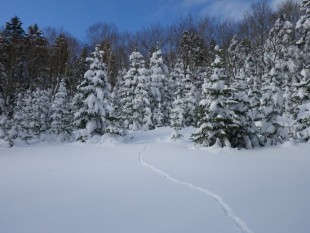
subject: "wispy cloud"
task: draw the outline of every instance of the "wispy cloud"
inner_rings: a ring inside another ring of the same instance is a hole
[[[195,8],[197,12],[199,14],[212,16],[224,18],[229,18],[237,20],[240,20],[243,16],[244,13],[255,0],[201,0],[182,0],[180,4],[184,8],[188,9],[189,10]]]
[[[258,0],[155,0],[159,3],[157,8],[151,15],[154,17],[165,17],[167,18],[181,16],[190,13],[203,16],[206,15],[213,17],[218,17],[224,19],[229,18],[237,21],[242,19],[244,15],[250,8],[251,4],[260,1]],[[270,4],[273,9],[277,8],[279,4],[287,0],[270,0]],[[303,0],[294,0],[297,2],[301,2]]]
[[[240,20],[243,16],[244,14],[249,8],[252,3],[251,1],[233,0],[218,0],[216,1],[211,1],[209,5],[204,7],[202,10],[202,13],[205,14],[212,16],[218,16],[222,18],[230,18],[236,20]]]
[[[250,8],[251,4],[252,4],[259,1],[260,0],[182,0],[181,3],[182,7],[190,9],[191,8],[200,8],[200,13],[202,14],[206,14],[210,16],[220,17],[223,18],[228,18],[226,17],[233,19],[238,20],[242,19],[243,16],[246,11]],[[280,4],[286,1],[287,0],[270,0],[270,4],[273,9],[276,9],[279,5]],[[293,1],[299,2],[303,1],[301,0],[295,0]]]

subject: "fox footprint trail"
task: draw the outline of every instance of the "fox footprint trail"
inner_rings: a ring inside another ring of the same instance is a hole
[[[229,217],[240,230],[243,233],[254,233],[248,226],[240,217],[236,215],[232,209],[223,199],[223,198],[205,188],[200,187],[186,182],[181,181],[173,177],[161,170],[143,161],[143,153],[147,150],[148,146],[149,145],[145,145],[141,151],[139,153],[138,158],[140,163],[144,166],[150,169],[164,177],[169,180],[177,184],[185,186],[194,190],[200,191],[201,192],[205,194],[209,197],[213,199],[223,210],[226,216]]]

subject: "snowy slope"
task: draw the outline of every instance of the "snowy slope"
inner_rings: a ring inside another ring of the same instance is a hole
[[[184,131],[185,136],[182,141],[176,142],[170,140],[171,129],[163,128],[152,131],[130,133],[123,141],[107,140],[102,144],[42,144],[28,147],[0,148],[0,233],[75,233],[96,232],[121,233],[194,233],[207,232],[232,233],[236,232],[293,233],[308,233],[310,228],[310,197],[310,144],[296,144],[289,142],[281,146],[253,150],[211,149],[194,148],[188,139],[191,129]]]

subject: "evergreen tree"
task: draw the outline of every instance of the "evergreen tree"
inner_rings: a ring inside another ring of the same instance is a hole
[[[31,91],[28,90],[24,93],[20,93],[17,95],[12,122],[11,129],[9,132],[9,138],[13,140],[16,139],[20,139],[25,142],[28,143],[34,136],[33,130],[34,126],[33,118],[32,103],[33,96]]]
[[[17,17],[13,17],[10,22],[7,22],[4,30],[2,34],[2,54],[1,58],[3,62],[5,73],[6,71],[6,76],[4,92],[4,97],[7,102],[7,106],[13,106],[14,98],[15,94],[22,90],[28,89],[29,83],[29,75],[28,77],[26,54],[27,49],[25,36],[25,32],[22,27],[22,21]]]
[[[114,87],[110,97],[111,101],[111,110],[108,117],[109,123],[106,129],[106,133],[110,134],[111,135],[116,135],[123,136],[127,133],[123,130],[122,119],[122,106],[119,104],[121,99],[121,89],[124,85],[124,77],[126,73],[127,72],[124,68],[121,72],[120,70],[116,80],[116,84]]]
[[[235,139],[237,131],[238,134],[239,125],[235,122],[237,118],[231,107],[234,102],[231,98],[232,94],[232,90],[225,85],[227,77],[225,73],[225,66],[220,55],[218,47],[215,48],[217,53],[215,61],[212,63],[213,75],[209,79],[205,79],[205,82],[203,86],[203,92],[201,101],[199,103],[198,110],[200,118],[198,120],[198,129],[192,136],[193,141],[198,144],[202,144],[204,146],[211,146],[216,145],[221,147],[226,146],[231,147],[239,147]]]
[[[170,102],[172,102],[177,99],[177,96],[175,94],[180,91],[181,91],[181,81],[183,80],[184,76],[184,69],[183,71],[184,66],[181,59],[177,59],[176,64],[175,62],[174,67],[171,71],[169,75],[168,83],[168,95],[170,95],[169,99],[172,101]]]
[[[236,55],[235,51],[237,47],[240,42],[239,37],[238,39],[237,35],[234,35],[231,41],[227,51],[228,53],[228,70],[230,74],[233,74],[234,78],[239,69],[237,67],[237,53]]]
[[[260,106],[261,90],[255,68],[255,64],[254,59],[252,55],[248,55],[247,60],[246,58],[244,69],[244,73],[247,78],[248,90],[248,94],[250,105],[250,109],[249,109],[251,113],[253,121],[260,121],[262,117],[259,110]]]
[[[137,115],[138,116],[141,127],[141,129],[148,130],[153,129],[154,127],[152,116],[150,97],[149,95],[150,91],[150,80],[149,71],[145,68],[143,64],[142,63],[142,68],[139,69],[138,85],[135,91],[134,108],[136,109]]]
[[[191,126],[195,125],[195,110],[198,104],[197,103],[200,96],[197,89],[192,77],[192,74],[188,68],[186,72],[184,69],[184,64],[182,59],[178,59],[173,70],[170,72],[169,90],[171,97],[170,97],[172,104],[176,100],[177,94],[181,98],[184,105],[184,122],[186,126]],[[170,112],[171,114],[171,107]]]
[[[191,126],[195,125],[195,120],[194,118],[195,114],[195,110],[197,106],[197,98],[198,100],[197,93],[197,89],[195,85],[192,80],[191,75],[189,71],[187,71],[187,75],[182,77],[184,78],[181,81],[181,87],[182,85],[181,92],[181,97],[184,104],[184,117],[185,125],[187,126]]]
[[[5,102],[2,96],[2,94],[0,91],[0,139],[3,139],[8,141],[8,134],[9,120],[7,114],[5,110]]]
[[[108,101],[109,99],[110,85],[107,83],[105,69],[105,65],[102,60],[103,51],[99,51],[99,47],[97,45],[92,55],[93,56],[86,59],[90,62],[90,67],[88,71],[84,74],[84,79],[81,84],[77,88],[77,94],[74,96],[73,103],[75,106],[76,111],[74,114],[74,120],[73,125],[79,130],[78,139],[83,141],[88,139],[92,136],[97,135],[103,135],[107,126],[107,122],[106,117],[108,114],[109,109],[109,105]]]
[[[7,22],[5,27],[4,34],[7,40],[14,40],[18,38],[23,37],[25,36],[25,32],[22,27],[22,23],[23,24],[20,19],[16,16],[14,16],[11,20],[10,22]]]
[[[309,68],[307,69],[303,69],[301,73],[302,77],[303,77],[300,83],[296,84],[296,91],[294,94],[294,99],[296,102],[297,107],[295,120],[293,126],[295,139],[296,138],[302,139],[308,141],[310,138],[310,70]]]
[[[182,137],[180,131],[184,126],[184,104],[179,94],[177,97],[174,101],[172,105],[171,116],[171,122],[170,124],[171,126],[174,130],[172,134],[172,139],[178,139]]]
[[[127,72],[126,69],[124,69],[120,71],[119,70],[115,86],[114,87],[111,94],[112,104],[112,106],[114,110],[115,117],[118,117],[120,120],[121,118],[122,110],[122,106],[119,104],[122,98],[122,88],[124,87],[125,83],[124,76],[125,76]]]
[[[153,53],[150,59],[150,66],[151,88],[150,86],[151,94],[151,102],[152,116],[155,126],[160,127],[168,124],[168,118],[170,107],[170,102],[169,97],[167,93],[168,91],[167,87],[168,83],[165,75],[167,72],[167,67],[164,63],[161,50],[158,45],[156,49]]]
[[[234,78],[236,77],[240,69],[244,66],[246,59],[249,54],[250,48],[249,43],[245,40],[241,40],[235,35],[232,39],[230,44],[227,50],[228,56],[228,71],[232,76]]]
[[[310,17],[310,0],[302,0],[300,9],[301,15],[296,25],[296,28],[300,36],[300,38],[297,44],[299,46],[302,59],[302,67],[306,67],[309,66],[310,56],[310,23],[309,25]]]
[[[51,108],[51,133],[56,135],[58,136],[60,141],[68,140],[72,130],[72,117],[70,108],[71,108],[66,86],[64,79],[62,79],[59,85],[59,87],[53,101]]]
[[[127,73],[124,77],[124,83],[123,87],[120,88],[119,93],[119,101],[120,99],[119,105],[123,107],[121,113],[123,125],[124,129],[128,129],[131,130],[135,128],[134,124],[134,117],[136,109],[134,107],[135,91],[137,87],[138,83],[139,69],[141,69],[142,68],[143,58],[141,54],[137,51],[135,49],[130,56],[130,68]]]
[[[48,82],[47,84],[48,76],[48,58],[49,60],[48,51],[48,43],[42,32],[39,28],[37,24],[35,24],[28,27],[28,31],[26,36],[27,48],[28,46],[27,53],[27,66],[29,77],[29,88],[33,89],[38,88],[48,88]]]
[[[1,63],[1,59],[0,62],[0,108],[3,111],[6,106],[5,89],[7,88],[6,84],[7,86],[7,74],[6,74],[4,65]],[[1,113],[1,110],[0,111]]]
[[[262,140],[261,141],[263,145],[275,145],[284,141],[288,139],[288,134],[287,129],[284,125],[281,119],[283,112],[283,93],[281,89],[281,84],[280,86],[281,81],[279,79],[277,71],[273,68],[270,72],[266,74],[265,79],[271,83],[265,85],[263,89],[263,93],[261,100],[261,111],[263,116],[261,132],[262,136]]]
[[[284,63],[288,55],[288,51],[289,47],[293,44],[293,35],[294,31],[293,26],[289,21],[285,20],[284,16],[280,15],[271,29],[268,36],[265,46],[264,60],[266,65],[266,70],[271,70],[274,66],[278,71],[279,69],[283,70],[286,64]]]
[[[3,113],[1,114],[0,115],[0,140],[2,140],[7,141],[7,142],[9,146],[13,146],[13,144],[11,140],[9,140],[8,133],[9,121],[8,116],[7,116]]]
[[[45,90],[37,89],[34,93],[33,91],[32,106],[31,105],[32,112],[30,118],[33,123],[31,124],[32,126],[32,130],[31,128],[32,133],[36,138],[40,138],[43,133],[47,132],[50,128],[50,124],[51,102],[51,94],[49,91]]]
[[[248,77],[247,67],[243,67],[238,73],[233,83],[233,95],[232,97],[235,102],[231,102],[233,106],[233,109],[236,115],[237,119],[234,120],[234,122],[238,122],[239,128],[236,132],[235,136],[232,140],[236,142],[231,143],[239,146],[237,147],[250,148],[259,146],[258,131],[255,125],[254,120],[253,110],[256,106],[253,106],[254,108],[252,108],[251,102],[252,100],[252,104],[256,100],[254,96],[251,96],[252,99],[249,98],[248,93],[249,88],[247,80],[253,77]],[[251,91],[250,94],[254,94]]]
[[[298,65],[296,61],[296,48],[293,37],[294,33],[294,29],[292,24],[285,19],[283,15],[280,15],[272,29],[270,30],[268,38],[265,44],[265,54],[264,56],[267,70],[275,69],[277,76],[277,85],[281,90],[283,101],[283,109],[280,114],[282,118],[282,123],[285,124],[288,129],[290,129],[292,120],[292,105],[291,101],[292,101],[291,95],[292,91],[292,83],[297,82],[298,78]],[[267,74],[267,78],[265,81],[267,86],[270,81]]]

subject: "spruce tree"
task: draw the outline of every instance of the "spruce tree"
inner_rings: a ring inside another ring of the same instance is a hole
[[[184,78],[181,81],[181,87],[182,85],[181,92],[181,97],[184,104],[184,117],[185,125],[187,126],[191,126],[195,125],[195,110],[197,106],[197,98],[198,100],[197,93],[197,89],[192,79],[190,71],[187,71],[187,75],[182,77]]]
[[[165,75],[167,72],[167,68],[163,61],[162,52],[157,44],[156,50],[152,54],[150,61],[150,71],[151,85],[150,89],[151,91],[151,98],[152,120],[155,126],[160,127],[168,124],[168,116],[170,108],[170,102],[169,97],[167,94],[168,91],[167,86],[168,85],[166,76]]]
[[[283,93],[281,89],[281,81],[276,70],[272,67],[271,71],[264,76],[265,80],[268,80],[269,84],[266,83],[262,90],[263,94],[261,100],[261,105],[260,110],[263,116],[261,132],[262,137],[261,140],[262,145],[266,145],[268,146],[272,145],[276,145],[283,142],[288,139],[288,133],[287,129],[284,124],[284,123],[281,119],[283,112]]]
[[[291,95],[293,90],[292,84],[296,82],[299,78],[297,74],[298,74],[299,65],[296,61],[296,48],[293,37],[294,33],[294,29],[292,23],[286,20],[284,16],[281,14],[270,31],[267,40],[265,44],[265,52],[264,56],[266,65],[266,72],[270,71],[271,69],[275,69],[277,76],[277,86],[281,89],[281,93],[283,100],[283,109],[280,114],[282,124],[286,126],[288,130],[291,128],[292,116],[292,97]],[[267,79],[265,79],[266,85],[270,82],[267,75]]]
[[[124,70],[120,71],[117,77],[116,84],[114,87],[110,97],[111,106],[111,110],[108,117],[109,123],[106,129],[106,133],[111,135],[115,135],[124,136],[126,133],[122,124],[122,106],[119,104],[121,99],[121,89],[124,85],[124,77],[126,73],[126,72],[125,68]]]
[[[153,116],[151,108],[150,86],[151,84],[150,79],[149,72],[144,66],[144,64],[142,64],[142,68],[139,69],[138,85],[135,91],[135,100],[134,98],[135,107],[137,110],[138,115],[140,119],[141,125],[141,129],[146,130],[154,129]]]
[[[69,97],[67,92],[65,80],[63,79],[62,79],[59,85],[59,87],[56,94],[55,95],[51,108],[51,130],[50,128],[51,133],[57,136],[60,141],[64,141],[69,139],[72,129],[72,120],[71,107]]]
[[[6,98],[5,93],[6,95],[5,91],[7,88],[7,76],[4,65],[1,63],[1,59],[0,62],[0,96],[1,100],[0,107],[1,105],[3,109],[4,108],[6,104]]]
[[[108,113],[110,86],[107,82],[106,77],[105,69],[105,65],[102,60],[103,52],[99,50],[99,46],[96,46],[95,50],[92,54],[92,56],[87,58],[90,63],[89,70],[85,73],[83,82],[77,87],[77,93],[73,99],[73,103],[75,106],[74,120],[73,125],[79,130],[78,133],[77,139],[84,141],[95,135],[103,135],[107,126],[106,116]]]
[[[2,98],[1,88],[0,90],[0,139],[6,139],[8,134],[8,126],[9,120],[6,113],[5,108],[5,102],[3,96]]]
[[[180,95],[177,95],[177,97],[174,101],[172,105],[171,116],[171,122],[170,124],[171,126],[174,130],[171,137],[173,138],[171,139],[178,139],[182,137],[182,135],[180,132],[180,131],[184,126],[184,104]]]
[[[247,80],[254,77],[248,76],[249,74],[246,66],[241,69],[236,76],[232,85],[233,97],[232,95],[233,100],[232,105],[234,112],[238,118],[233,121],[238,122],[239,128],[236,132],[233,144],[239,145],[237,147],[250,148],[259,146],[258,131],[255,125],[254,119],[253,109],[251,104],[256,100],[254,96],[251,96],[251,100],[248,96],[249,92],[249,88]]]
[[[48,71],[49,73],[48,66],[49,57],[48,50],[48,43],[46,39],[43,35],[43,32],[39,28],[37,24],[35,24],[28,27],[26,38],[26,42],[28,47],[27,52],[27,68],[29,76],[29,88],[33,89],[37,88],[46,89],[48,88],[47,82],[48,78]]]
[[[174,65],[174,66],[169,75],[168,84],[168,93],[171,103],[173,103],[173,101],[177,99],[177,96],[175,94],[180,91],[181,91],[181,81],[183,80],[184,74],[184,69],[183,71],[184,66],[181,59],[179,58]]]
[[[38,89],[31,95],[33,96],[31,110],[32,108],[31,121],[33,122],[32,133],[36,138],[40,138],[43,133],[47,132],[50,128],[50,124],[51,102],[51,92],[47,90],[44,90]]]
[[[142,67],[143,59],[141,53],[136,50],[135,50],[131,53],[130,58],[130,68],[127,73],[124,77],[124,85],[119,90],[119,103],[122,108],[121,114],[122,118],[121,120],[123,125],[124,129],[128,129],[131,130],[135,128],[134,123],[134,119],[136,110],[134,107],[135,91],[137,87],[138,83],[139,69],[143,68]]]
[[[229,73],[233,75],[235,77],[239,69],[237,67],[237,60],[238,60],[236,52],[235,52],[237,47],[240,42],[239,37],[238,39],[237,35],[234,35],[227,50],[228,56],[228,69]]]
[[[248,90],[248,94],[250,105],[250,110],[249,108],[250,113],[252,116],[253,121],[260,121],[262,117],[259,110],[260,108],[261,91],[261,87],[258,79],[255,67],[255,61],[252,55],[248,55],[246,59],[244,69],[244,73],[247,78]]]
[[[198,127],[196,133],[192,134],[192,138],[195,143],[205,146],[211,146],[216,145],[221,147],[225,146],[232,147],[240,147],[234,139],[239,128],[238,124],[234,121],[238,120],[231,107],[234,102],[231,98],[232,94],[232,90],[225,85],[227,78],[225,69],[225,65],[220,55],[220,51],[218,47],[216,47],[216,57],[214,62],[212,63],[213,73],[209,79],[205,79],[203,86],[202,100],[199,103],[198,110],[200,118],[199,118],[197,123]]]
[[[302,67],[306,67],[309,65],[310,57],[310,23],[309,25],[310,17],[310,0],[304,0],[301,2],[300,9],[301,14],[300,18],[296,24],[296,28],[299,35],[300,35],[300,39],[298,40],[297,44],[300,49],[300,51],[302,59]]]
[[[296,115],[293,127],[293,131],[295,138],[300,139],[302,139],[308,141],[310,138],[310,70],[308,67],[307,69],[303,69],[301,73],[302,77],[303,77],[300,83],[296,84],[296,91],[294,94],[294,99],[296,102],[297,106]]]
[[[232,79],[236,77],[240,69],[244,67],[246,59],[249,54],[250,48],[248,41],[244,40],[241,40],[235,35],[232,39],[230,44],[227,50],[228,56],[228,71],[229,73],[232,77]]]
[[[31,91],[27,90],[26,92],[18,94],[16,100],[12,122],[11,129],[9,132],[9,136],[12,140],[16,139],[20,139],[25,142],[27,143],[32,139],[34,138],[34,132],[33,134],[34,124],[33,117],[32,104],[33,96]]]
[[[7,22],[2,34],[2,51],[1,60],[3,59],[3,63],[6,74],[7,79],[5,81],[6,83],[4,91],[5,93],[5,98],[9,106],[14,106],[14,97],[19,91],[28,89],[29,85],[29,78],[27,68],[28,61],[26,59],[27,45],[25,36],[26,36],[25,32],[22,27],[23,22],[16,16],[12,18],[10,22]]]
[[[173,70],[170,75],[170,91],[172,95],[171,100],[172,104],[175,101],[177,96],[176,94],[177,92],[180,98],[181,98],[184,105],[184,122],[186,126],[191,126],[195,125],[195,110],[197,106],[197,100],[200,95],[193,80],[192,74],[189,69],[185,70],[184,71],[185,67],[182,59],[178,59]]]

